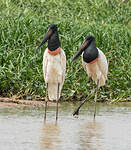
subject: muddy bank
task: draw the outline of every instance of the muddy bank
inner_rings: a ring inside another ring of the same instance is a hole
[[[30,107],[42,107],[43,106],[44,107],[45,106],[45,102],[42,100],[37,101],[39,100],[30,100],[18,99],[10,98],[0,97],[0,107],[27,107],[25,106]],[[54,102],[48,102],[48,106],[56,106],[56,103]]]

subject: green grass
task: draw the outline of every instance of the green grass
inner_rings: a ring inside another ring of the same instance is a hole
[[[67,69],[65,83],[62,92],[62,96],[67,100],[72,100],[72,98],[77,97],[77,99],[83,99],[90,90],[90,86],[88,77],[84,71],[81,63],[81,59],[76,60],[73,64],[70,63],[71,59],[81,44],[85,37],[89,34],[95,35],[96,40],[96,44],[105,54],[109,62],[109,67],[108,82],[107,80],[106,85],[99,90],[99,100],[110,100],[115,101],[131,100],[131,17],[131,2],[127,0],[117,0],[113,1],[109,0],[83,0],[79,1],[73,0],[31,0],[1,0],[0,5],[0,95],[10,97],[15,95],[18,96],[30,96],[34,97],[37,95],[41,97],[45,96],[45,85],[42,70],[42,61],[44,50],[47,45],[38,50],[35,49],[40,43],[49,25],[53,23],[58,25],[61,44],[67,56]]]

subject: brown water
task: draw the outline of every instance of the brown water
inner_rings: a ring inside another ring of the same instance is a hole
[[[80,114],[78,119],[72,117],[72,113],[74,109],[78,104],[63,103],[59,108],[59,119],[57,125],[55,123],[55,107],[49,108],[47,115],[47,121],[45,125],[43,122],[43,108],[26,108],[22,109],[10,108],[0,108],[0,150],[131,150],[131,105],[129,104],[114,105],[98,104],[97,107],[97,114],[96,119],[97,120],[93,121],[93,112],[94,108],[92,104],[87,104],[81,109]]]

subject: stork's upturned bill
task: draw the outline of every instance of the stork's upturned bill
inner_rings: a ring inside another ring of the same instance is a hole
[[[84,41],[80,48],[73,58],[71,62],[72,62],[81,55],[83,51],[84,51],[88,44],[88,42],[86,41]]]
[[[38,47],[37,49],[38,49],[43,45],[44,45],[47,40],[49,39],[53,32],[52,29],[49,28],[49,29],[45,35],[42,41]]]

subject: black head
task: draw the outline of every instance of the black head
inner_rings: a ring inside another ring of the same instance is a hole
[[[90,41],[95,40],[94,36],[90,35],[85,38],[86,41]]]
[[[49,27],[47,32],[44,37],[42,41],[38,47],[39,48],[43,45],[44,45],[47,40],[49,40],[49,39],[53,34],[56,30],[57,32],[57,25],[55,24],[51,24]]]
[[[73,61],[80,56],[85,49],[89,46],[91,42],[95,40],[95,38],[91,35],[90,35],[86,37],[82,44],[80,48],[73,58],[72,61]]]
[[[49,26],[49,30],[50,29],[53,31],[57,31],[57,25],[56,24],[52,24]]]

